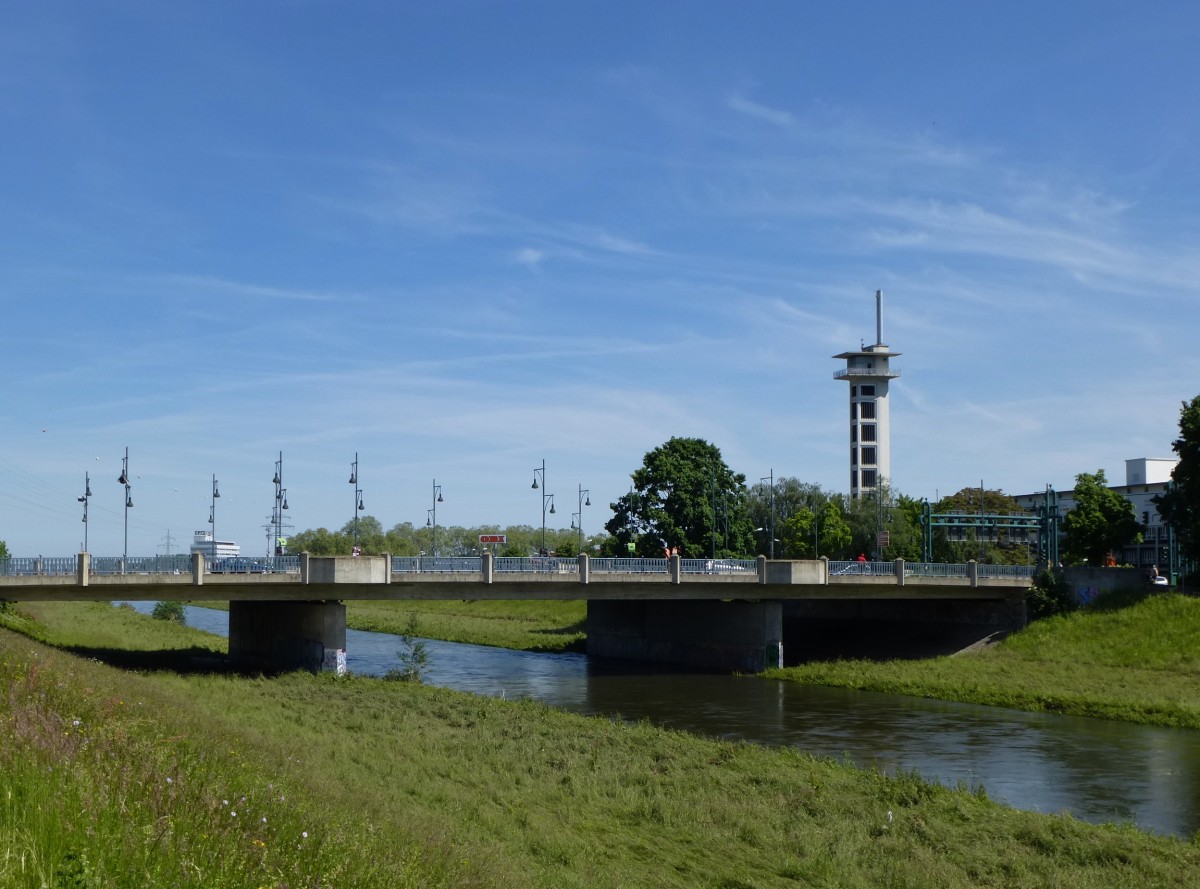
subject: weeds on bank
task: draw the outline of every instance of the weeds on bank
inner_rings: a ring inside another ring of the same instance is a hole
[[[0,841],[0,885],[7,887],[98,887],[133,885],[184,887],[297,887],[446,885],[446,875],[427,862],[418,847],[376,849],[365,832],[361,837],[308,802],[296,782],[268,772],[238,740],[188,724],[164,722],[161,703],[117,690],[101,666],[0,638]]]

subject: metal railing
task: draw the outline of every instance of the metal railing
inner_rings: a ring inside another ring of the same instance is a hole
[[[191,554],[176,554],[168,556],[130,557],[91,557],[89,565],[89,573],[96,575],[149,574],[191,574]]]
[[[978,577],[1010,579],[1032,579],[1036,573],[1036,566],[980,564],[978,568]]]
[[[0,576],[59,576],[76,574],[77,557],[8,557],[0,560]]]
[[[757,575],[757,560],[714,559],[681,559],[681,574],[708,574]]]
[[[831,560],[828,564],[828,571],[830,576],[839,576],[854,575],[858,576],[895,577],[895,562],[891,561],[884,562],[868,561],[835,561]]]
[[[593,574],[631,574],[666,573],[668,569],[668,561],[664,558],[638,558],[620,557],[618,558],[597,558],[589,560],[589,571]]]
[[[421,556],[412,557],[392,556],[391,561],[391,573],[471,573],[478,574],[482,572],[482,559],[478,557],[443,557]]]
[[[911,563],[905,562],[904,567],[906,576],[919,577],[947,577],[964,578],[968,576],[968,565],[958,563]]]

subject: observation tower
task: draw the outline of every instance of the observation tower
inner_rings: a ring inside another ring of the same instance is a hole
[[[832,357],[846,360],[846,366],[834,373],[834,379],[849,381],[850,485],[851,497],[858,498],[876,491],[890,479],[890,417],[888,393],[890,381],[900,376],[900,371],[890,367],[890,359],[902,354],[890,351],[882,338],[882,290],[876,292],[876,342],[870,346],[862,345],[858,351],[847,351]]]

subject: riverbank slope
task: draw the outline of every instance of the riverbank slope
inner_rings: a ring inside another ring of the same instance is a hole
[[[11,781],[0,814],[0,884],[18,886],[139,884],[206,887],[224,885],[564,887],[983,886],[1159,887],[1188,885],[1200,871],[1200,846],[1123,827],[1094,827],[1069,818],[1013,811],[972,792],[952,791],[907,775],[895,779],[796,752],[707,740],[651,727],[564,714],[534,703],[497,701],[409,683],[295,674],[270,679],[164,671],[173,651],[208,651],[219,664],[223,640],[100,603],[38,604],[0,615],[0,622],[85,657],[0,630],[0,760]],[[114,668],[100,660],[122,658],[146,668],[136,672]]]
[[[1193,729],[1200,728],[1200,599],[1175,594],[1146,596],[1135,593],[1111,596],[1092,607],[1037,621],[995,644],[974,648],[956,655],[916,660],[873,661],[864,659],[815,661],[765,673],[766,678],[1001,706],[1039,712],[1052,712]]]

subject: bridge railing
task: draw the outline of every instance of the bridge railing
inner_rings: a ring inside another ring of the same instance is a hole
[[[668,561],[664,558],[603,557],[589,559],[589,571],[593,574],[631,574],[666,573],[668,569]]]
[[[685,574],[731,574],[735,575],[756,574],[758,569],[757,560],[715,559],[681,559],[681,572]]]
[[[858,576],[893,577],[896,571],[895,562],[889,561],[885,562],[867,561],[835,561],[831,560],[828,564],[828,571],[830,576],[854,575]]]
[[[1036,566],[980,564],[978,568],[978,577],[1012,579],[1030,579],[1034,577],[1036,572]]]
[[[393,556],[391,560],[391,573],[471,573],[478,574],[482,572],[482,561],[480,557],[444,557],[422,556],[409,557]]]
[[[531,557],[499,557],[494,560],[493,569],[494,573],[537,573],[560,574],[578,574],[578,561],[574,558],[565,558],[550,556],[533,556]]]
[[[968,568],[967,564],[951,563],[915,563],[904,562],[904,568],[906,576],[919,577],[945,577],[966,578],[968,574]]]
[[[89,568],[90,573],[96,575],[145,574],[182,574],[191,572],[191,556],[187,553],[179,554],[142,557],[123,557],[119,556],[105,557],[94,556],[90,559]]]
[[[76,573],[77,557],[70,557],[7,557],[0,560],[0,576],[35,576],[72,575]]]

